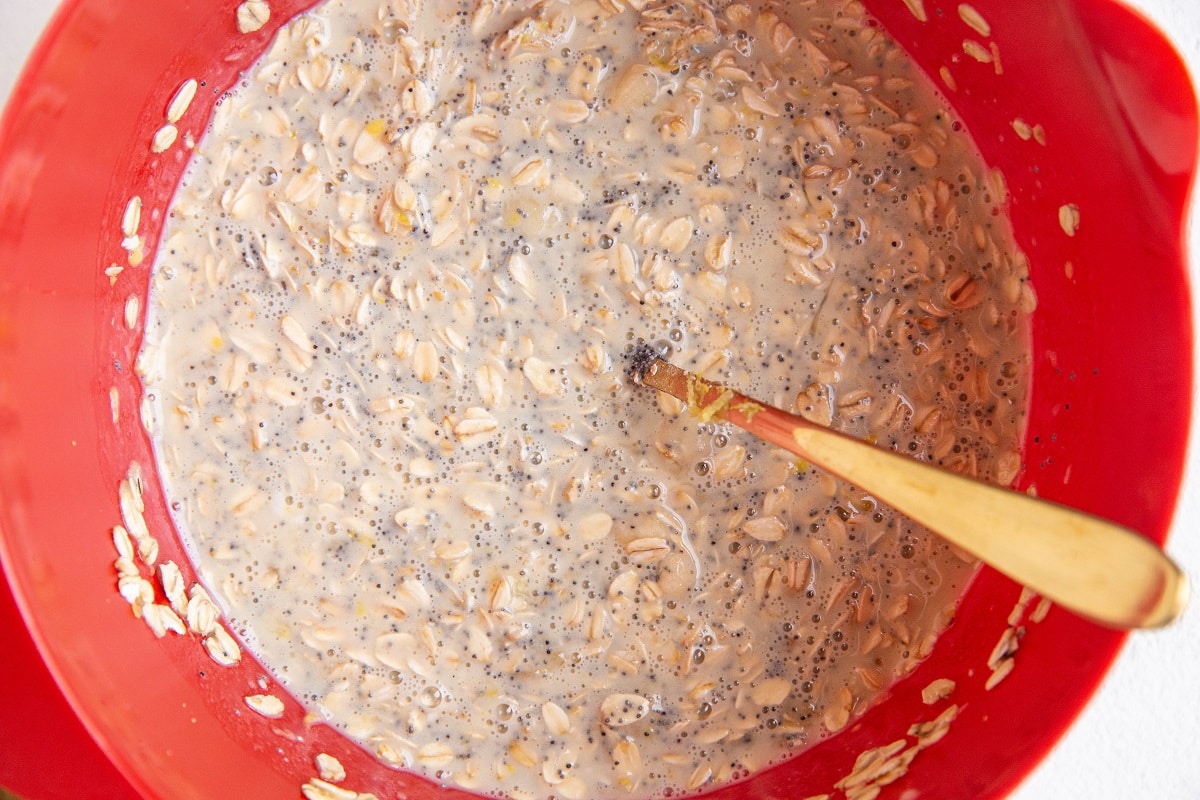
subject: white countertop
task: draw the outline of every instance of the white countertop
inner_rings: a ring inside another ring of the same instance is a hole
[[[1074,726],[1043,763],[1012,796],[1011,800],[1103,800],[1110,798],[1154,798],[1158,800],[1197,800],[1200,796],[1200,650],[1200,587],[1183,619],[1165,631],[1134,634],[1097,695]],[[7,98],[23,62],[53,10],[50,0],[0,0],[0,98]],[[1200,440],[1194,431],[1189,452],[1188,473],[1168,549],[1195,582],[1200,581]],[[1129,4],[1141,10],[1167,32],[1187,59],[1194,81],[1200,84],[1200,4],[1194,0],[1129,0]],[[1190,220],[1191,281],[1200,287],[1200,203],[1194,203]],[[1193,324],[1200,331],[1199,314]]]

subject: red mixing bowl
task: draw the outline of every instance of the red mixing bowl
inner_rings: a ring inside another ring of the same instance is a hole
[[[143,198],[142,228],[151,254],[171,195],[186,163],[182,147],[152,156],[148,144],[176,87],[188,77],[200,78],[201,88],[179,127],[198,137],[216,100],[254,60],[278,25],[310,2],[273,0],[271,24],[251,36],[236,33],[233,0],[161,4],[132,0],[72,0],[60,10],[25,71],[0,124],[0,558],[31,633],[63,691],[91,733],[140,793],[160,798],[297,798],[317,752],[337,754],[351,773],[346,785],[387,798],[447,798],[467,795],[384,767],[325,725],[310,725],[290,697],[283,718],[269,721],[247,710],[242,697],[264,689],[286,694],[251,657],[232,670],[215,666],[192,635],[155,639],[117,594],[111,528],[120,521],[116,489],[130,462],[154,463],[136,412],[140,388],[132,368],[142,329],[124,324],[127,297],[145,297],[152,257],[110,279],[105,267],[127,263],[120,230],[125,203],[133,193]],[[923,22],[898,0],[882,0],[866,6],[938,82],[989,163],[1005,174],[1017,239],[1029,257],[1039,302],[1034,318],[1032,397],[1022,487],[1164,539],[1179,488],[1190,408],[1192,330],[1180,231],[1198,143],[1196,102],[1180,60],[1159,34],[1127,9],[1104,0],[974,0],[992,30],[987,39],[963,24],[956,1],[925,0]],[[930,658],[849,729],[779,766],[708,796],[723,798],[800,798],[832,791],[862,751],[902,739],[914,743],[908,728],[958,706],[945,738],[921,751],[905,775],[882,789],[881,798],[985,798],[1003,795],[1042,757],[1087,701],[1117,652],[1123,637],[1057,609],[1035,622],[1031,604],[1015,615],[1023,633],[1012,674],[989,691],[989,655],[1007,630],[1021,587],[984,568]],[[164,551],[194,580],[164,510],[160,484],[147,468],[146,515]],[[926,706],[920,690],[940,677],[957,683],[951,698]],[[983,62],[964,51],[963,39],[996,44],[995,56]],[[1067,236],[1058,210],[1068,203],[1079,207],[1079,231]],[[1017,118],[1044,131],[1044,137],[1021,137]],[[122,399],[115,424],[108,392],[114,386]]]

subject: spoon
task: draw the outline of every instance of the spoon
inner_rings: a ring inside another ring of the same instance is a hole
[[[1084,617],[1110,627],[1123,629],[1160,627],[1173,621],[1183,611],[1188,593],[1188,578],[1156,544],[1135,532],[1083,512],[960,475],[824,427],[752,399],[726,387],[706,381],[664,360],[650,346],[642,345],[631,356],[629,373],[634,382],[662,391],[686,403],[691,413],[704,421],[722,419],[791,452],[858,487],[1034,591]]]

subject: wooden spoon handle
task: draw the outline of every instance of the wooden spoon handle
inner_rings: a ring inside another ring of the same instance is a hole
[[[853,484],[939,534],[1015,580],[1079,614],[1109,626],[1121,628],[1161,627],[1175,619],[1185,606],[1188,590],[1186,577],[1160,548],[1144,537],[1115,524],[1063,506],[974,480],[826,429],[807,425],[793,429],[788,449]]]
[[[792,452],[815,465],[851,483],[1043,596],[1099,623],[1118,628],[1159,627],[1179,616],[1189,594],[1186,576],[1157,545],[1137,533],[1082,512],[960,475],[820,426],[699,379],[661,360],[643,376],[645,383],[687,401],[691,411],[701,417],[722,418]]]

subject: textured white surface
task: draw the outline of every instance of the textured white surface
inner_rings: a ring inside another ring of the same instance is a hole
[[[1097,696],[1043,764],[1015,791],[1010,800],[1104,800],[1111,798],[1154,798],[1158,800],[1200,800],[1200,607],[1200,590],[1181,622],[1165,631],[1136,634],[1131,639]],[[0,98],[7,98],[23,62],[52,12],[50,0],[0,0]],[[1195,581],[1200,581],[1200,439],[1194,433],[1189,451],[1188,474],[1168,549]],[[1193,0],[1130,0],[1129,4],[1141,10],[1167,32],[1187,60],[1195,82],[1200,80],[1200,4]],[[1194,255],[1189,269],[1193,286],[1200,286],[1200,204],[1193,203],[1189,232],[1190,252]],[[1199,314],[1193,323],[1200,330]]]

